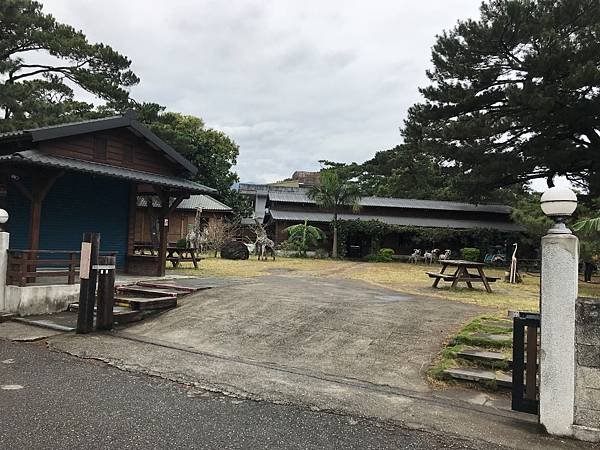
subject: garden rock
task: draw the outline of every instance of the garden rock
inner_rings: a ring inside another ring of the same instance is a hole
[[[238,260],[247,260],[249,257],[249,251],[246,245],[239,241],[233,241],[233,240],[224,243],[220,251],[221,257],[225,259]]]

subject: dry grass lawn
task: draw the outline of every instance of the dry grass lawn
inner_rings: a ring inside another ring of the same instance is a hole
[[[200,273],[207,276],[257,277],[272,274],[279,274],[321,277],[338,277],[363,281],[395,290],[400,292],[492,307],[505,314],[507,310],[538,311],[539,287],[540,277],[524,274],[522,283],[513,286],[500,280],[492,284],[493,294],[488,294],[480,283],[475,285],[477,289],[471,290],[464,287],[457,289],[450,289],[448,283],[441,282],[445,287],[435,289],[431,287],[432,280],[426,275],[425,271],[437,270],[437,266],[429,266],[400,263],[373,263],[350,261],[303,259],[296,258],[279,258],[274,261],[258,261],[254,259],[243,261],[234,261],[217,258],[206,258],[201,263]],[[587,296],[600,297],[600,284],[588,284],[580,283],[580,295]],[[504,270],[486,269],[488,275],[503,276]],[[192,275],[198,275],[198,271],[187,269],[177,271]]]

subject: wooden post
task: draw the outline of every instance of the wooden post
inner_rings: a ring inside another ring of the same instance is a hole
[[[99,269],[98,286],[97,325],[97,330],[111,330],[114,320],[113,316],[114,300],[115,267],[116,261],[116,256],[100,256],[98,265],[106,267]]]
[[[76,253],[73,252],[69,253],[69,269],[68,280],[68,284],[74,284],[75,282],[75,267],[76,261],[75,254]]]
[[[100,237],[100,233],[88,233],[83,234],[83,242],[92,244],[87,250],[82,244],[82,250],[80,266],[80,287],[79,304],[77,326],[76,333],[88,333],[92,331],[94,314],[96,284],[97,280],[97,271],[90,268],[94,265],[98,264]]]

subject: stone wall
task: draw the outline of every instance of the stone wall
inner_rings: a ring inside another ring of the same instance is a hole
[[[600,429],[600,299],[578,298],[576,305],[576,371],[575,404],[575,425],[596,429]]]

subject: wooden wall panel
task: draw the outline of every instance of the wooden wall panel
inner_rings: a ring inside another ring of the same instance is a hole
[[[179,166],[172,162],[160,151],[147,144],[143,139],[139,138],[129,131],[122,129],[118,129],[100,133],[81,135],[41,142],[38,146],[41,150],[55,155],[129,168],[142,171],[167,175],[176,175],[180,171]],[[99,158],[95,156],[95,137],[107,139],[106,152],[106,158]]]

